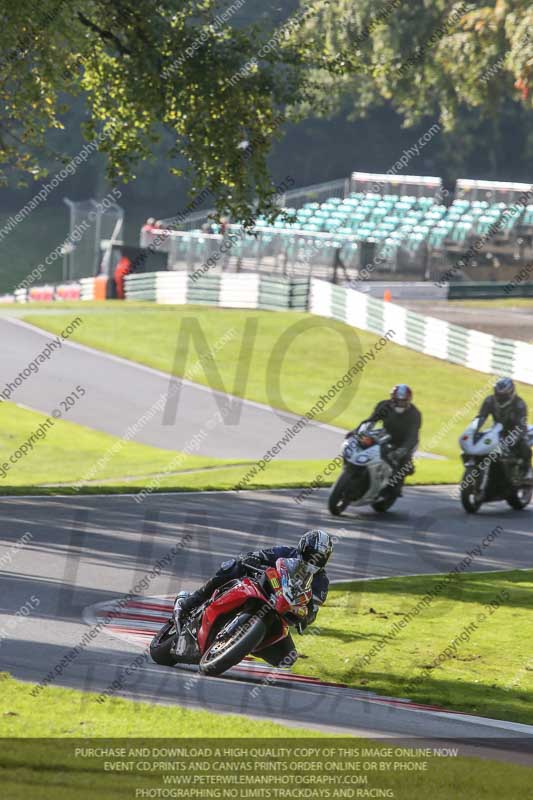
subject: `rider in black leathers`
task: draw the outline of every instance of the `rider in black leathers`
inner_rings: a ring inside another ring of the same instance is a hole
[[[478,417],[474,438],[475,443],[480,437],[480,432],[488,417],[492,416],[495,423],[503,424],[502,439],[508,442],[509,450],[517,460],[520,470],[519,480],[525,478],[531,480],[532,476],[531,465],[532,453],[528,438],[528,409],[524,400],[518,396],[514,383],[511,378],[500,378],[494,386],[494,392],[483,401]]]
[[[325,572],[325,568],[333,549],[331,538],[327,533],[321,530],[311,530],[302,536],[297,547],[285,546],[278,546],[248,553],[237,559],[233,559],[223,562],[216,574],[197,590],[185,598],[178,596],[175,606],[175,614],[180,624],[190,612],[209,599],[215,591],[229,581],[253,574],[253,570],[248,570],[247,565],[261,569],[275,565],[278,558],[300,558],[316,570],[312,581],[312,598],[308,607],[308,614],[304,621],[299,621],[295,627],[301,634],[316,618],[319,609],[325,602],[328,594],[329,580]],[[261,650],[261,657],[274,666],[290,666],[297,660],[297,651],[290,633],[284,640]]]
[[[422,416],[418,408],[412,403],[413,393],[409,386],[402,383],[392,388],[390,399],[379,402],[370,417],[362,422],[350,435],[356,432],[361,433],[381,421],[385,430],[390,434],[391,438],[387,459],[395,466],[395,471],[389,483],[390,488],[400,497],[402,493],[402,488],[405,477],[415,472],[412,458],[417,447],[422,420]]]

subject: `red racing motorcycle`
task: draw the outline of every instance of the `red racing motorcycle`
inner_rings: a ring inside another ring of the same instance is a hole
[[[154,637],[150,646],[151,657],[158,664],[172,666],[182,663],[199,665],[199,671],[206,675],[220,675],[251,654],[261,657],[261,651],[279,642],[289,635],[289,626],[305,620],[312,595],[313,568],[301,560],[279,558],[275,567],[260,569],[244,562],[245,567],[252,576],[232,580],[214,592],[211,598],[192,612],[181,625],[172,617]]]

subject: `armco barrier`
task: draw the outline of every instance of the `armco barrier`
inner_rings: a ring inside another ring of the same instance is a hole
[[[337,286],[319,279],[294,280],[266,277],[256,273],[230,273],[213,276],[207,275],[195,281],[186,272],[160,272],[151,274],[127,276],[126,281],[126,300],[140,299],[173,304],[202,303],[225,307],[269,309],[276,310],[307,310],[317,315],[337,319],[354,327],[380,334],[393,330],[395,343],[434,357],[479,371],[492,374],[509,375],[519,381],[533,385],[533,346],[523,342],[501,339],[485,333],[451,324],[437,318],[417,314],[391,302],[385,302],[362,292]]]
[[[73,301],[81,299],[81,287],[79,283],[74,284],[62,284],[56,287],[55,296],[55,300]]]
[[[352,326],[379,334],[394,330],[394,342],[425,354],[479,371],[494,374],[507,375],[533,386],[533,346],[524,342],[501,339],[485,333],[451,324],[436,318],[419,315],[395,304],[378,300],[360,292],[335,286],[328,282],[312,278],[308,310],[312,313],[340,320]]]
[[[255,273],[225,273],[213,275],[204,275],[195,279],[184,271],[162,272],[127,276],[125,282],[126,300],[152,300],[159,303],[178,304],[205,304],[232,308],[253,308],[277,310],[292,309],[306,310],[308,302],[309,280],[292,281],[285,278],[274,278]]]
[[[42,302],[65,301],[73,301],[83,299],[81,287],[81,283],[70,283],[66,284],[37,286],[32,287],[27,290],[16,290],[15,295],[17,302]]]
[[[50,285],[43,286],[38,286],[29,288],[28,296],[29,300],[36,302],[41,301],[46,302],[50,302],[54,300],[55,293],[54,286]]]
[[[80,297],[82,301],[90,301],[94,300],[95,294],[94,288],[95,286],[95,280],[94,276],[89,278],[84,278],[80,279]]]
[[[512,297],[517,298],[524,298],[533,297],[533,283],[520,283],[520,273],[517,273],[516,281],[502,282],[470,283],[471,282],[457,283],[450,283],[448,289],[448,300],[475,299],[492,299]],[[530,276],[533,270],[528,270],[524,268],[525,277]]]

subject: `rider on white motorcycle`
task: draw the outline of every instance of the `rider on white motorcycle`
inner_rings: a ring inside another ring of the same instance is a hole
[[[528,409],[524,400],[518,396],[514,383],[511,378],[505,377],[499,379],[494,386],[494,392],[484,400],[479,413],[476,428],[473,439],[475,444],[481,436],[481,430],[488,417],[492,416],[495,423],[499,423],[503,426],[501,435],[503,439],[513,435],[514,442],[510,449],[517,462],[519,473],[517,477],[517,481],[532,479],[532,471],[531,467],[532,453],[528,438]]]
[[[405,384],[397,384],[391,391],[390,399],[379,402],[370,417],[362,422],[354,431],[346,435],[351,437],[356,432],[361,433],[370,428],[381,420],[384,428],[391,438],[387,458],[394,466],[395,470],[389,482],[390,488],[394,490],[398,497],[402,495],[403,482],[407,476],[414,473],[412,458],[418,444],[420,430],[422,422],[422,415],[412,401],[413,393],[410,387]]]
[[[379,402],[370,416],[366,419],[354,430],[346,435],[351,436],[355,433],[362,433],[370,428],[378,422],[383,422],[383,427],[391,437],[387,458],[394,467],[394,471],[389,482],[389,487],[398,497],[402,496],[403,483],[406,477],[413,474],[415,470],[412,459],[417,446],[422,424],[422,415],[413,402],[413,393],[411,388],[404,383],[400,383],[392,388],[389,400],[383,400]]]

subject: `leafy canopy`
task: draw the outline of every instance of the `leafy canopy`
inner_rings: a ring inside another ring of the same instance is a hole
[[[426,115],[438,116],[445,129],[452,130],[459,122],[462,108],[479,108],[485,113],[495,112],[510,98],[532,109],[531,74],[533,63],[533,6],[529,0],[498,0],[484,4],[459,0],[333,0],[326,2],[315,0],[313,13],[302,32],[302,41],[311,51],[320,48],[325,66],[315,73],[315,106],[325,113],[332,113],[345,101],[351,103],[356,117],[378,103],[389,102],[404,117],[406,124],[413,124]]]
[[[244,0],[103,0],[0,0],[0,180],[22,171],[41,179],[45,174],[46,133],[63,127],[62,119],[71,97],[84,92],[89,114],[83,130],[89,141],[99,136],[100,150],[107,154],[109,178],[115,181],[132,180],[137,165],[150,157],[167,128],[172,134],[166,158],[176,175],[184,168],[193,175],[192,195],[208,190],[220,213],[228,213],[248,224],[256,213],[275,214],[275,194],[266,158],[284,120],[304,115],[333,113],[348,99],[356,116],[379,103],[391,103],[411,125],[427,114],[438,115],[448,131],[455,127],[462,107],[494,110],[509,96],[531,108],[530,77],[533,56],[533,8],[528,0],[499,0],[489,5],[439,0],[303,0],[299,11],[287,0],[281,5],[294,14],[276,31],[238,21]]]

